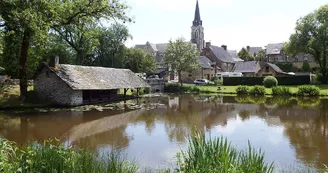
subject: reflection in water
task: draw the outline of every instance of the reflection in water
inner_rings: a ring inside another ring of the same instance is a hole
[[[267,161],[275,161],[280,167],[298,164],[311,167],[320,167],[324,164],[328,164],[328,121],[327,117],[328,101],[317,98],[279,97],[231,97],[182,95],[139,100],[143,103],[162,103],[152,110],[136,110],[127,112],[121,111],[108,111],[40,113],[32,115],[12,115],[8,113],[0,117],[0,135],[21,145],[27,142],[36,140],[40,141],[55,137],[73,146],[86,147],[95,151],[100,151],[114,149],[124,149],[130,158],[137,158],[143,166],[155,167],[171,161],[175,154],[182,147],[186,147],[186,137],[191,134],[197,129],[213,136],[226,136],[233,144],[243,149],[247,146],[248,139],[254,147],[264,149]]]

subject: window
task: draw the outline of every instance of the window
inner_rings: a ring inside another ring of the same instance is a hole
[[[51,72],[47,71],[46,72],[46,77],[49,77],[49,73]]]
[[[266,66],[266,72],[269,72],[269,66]]]

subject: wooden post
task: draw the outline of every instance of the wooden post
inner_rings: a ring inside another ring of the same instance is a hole
[[[126,92],[127,94],[128,89],[124,89],[124,97],[126,97]]]
[[[140,88],[137,88],[137,97],[139,97]]]

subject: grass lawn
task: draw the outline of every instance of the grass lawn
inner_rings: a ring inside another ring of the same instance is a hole
[[[200,90],[202,92],[222,93],[223,94],[236,94],[236,88],[239,86],[221,86],[221,90],[222,91],[218,92],[217,88],[219,88],[216,86],[197,86]],[[320,95],[328,95],[328,85],[317,85],[317,87],[319,87],[321,91]],[[298,90],[298,86],[288,86],[291,90],[292,93],[296,93]],[[266,88],[266,94],[270,95],[272,94],[272,90],[270,88]],[[183,84],[186,85],[194,85],[192,84]]]
[[[46,106],[46,103],[37,103],[35,100],[34,93],[32,93],[34,89],[33,90],[33,86],[29,86],[28,89],[28,91],[27,102],[21,102],[19,99],[20,92],[19,85],[12,85],[4,88],[4,89],[0,94],[0,108],[21,108],[38,107],[42,107]]]

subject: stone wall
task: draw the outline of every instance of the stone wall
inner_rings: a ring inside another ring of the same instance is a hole
[[[63,81],[54,73],[46,67],[44,67],[39,73],[36,77],[34,81],[34,89],[40,98],[60,105],[72,105],[72,106],[84,104],[83,103],[82,91],[75,91],[73,90]]]
[[[189,83],[193,83],[194,80],[199,79],[206,79],[210,80],[211,78],[215,76],[215,70],[213,69],[199,69],[195,70],[190,73],[186,72],[182,72],[181,76],[181,80],[184,82]]]

